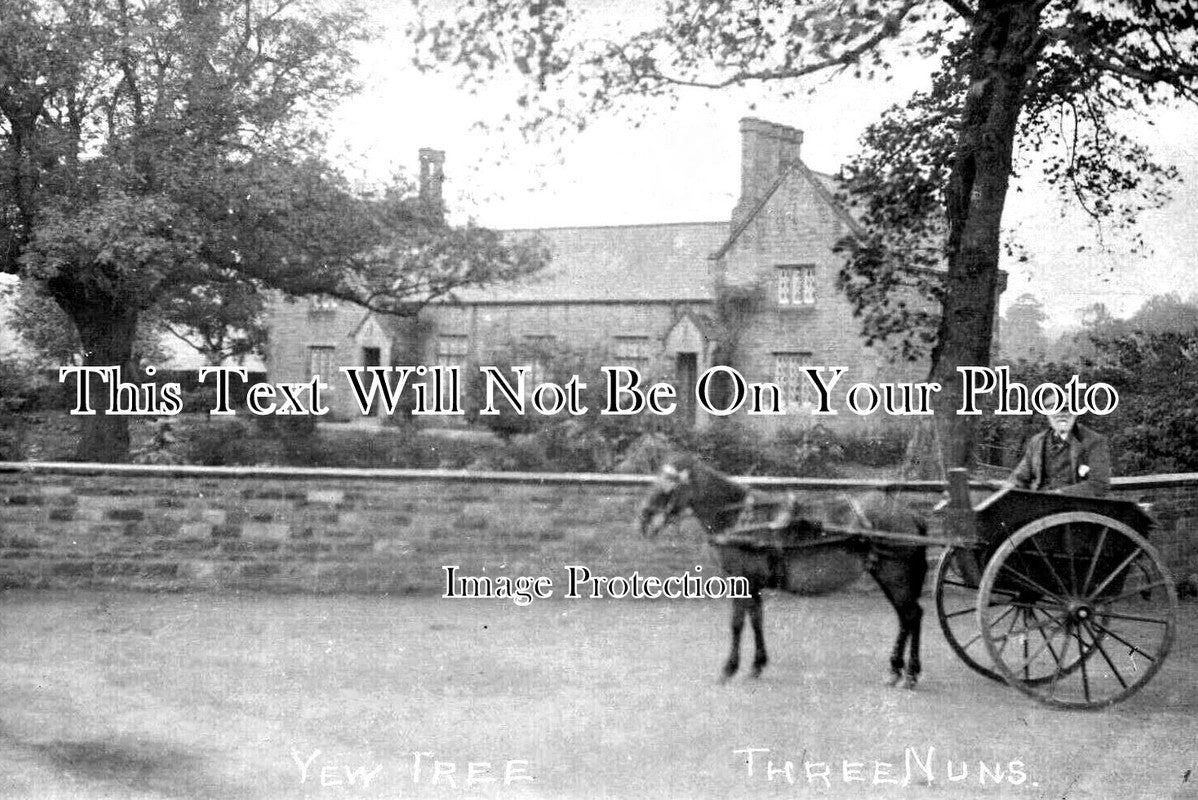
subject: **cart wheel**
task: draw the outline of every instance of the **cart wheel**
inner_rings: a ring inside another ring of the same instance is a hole
[[[1069,708],[1103,708],[1131,696],[1150,680],[1168,654],[1176,630],[1177,590],[1154,548],[1132,528],[1111,518],[1088,512],[1070,512],[1047,516],[1028,524],[1003,541],[987,565],[978,590],[977,621],[982,638],[997,671],[1008,683],[1045,704]]]
[[[950,647],[969,668],[986,677],[1001,682],[1005,680],[1002,675],[983,665],[990,662],[977,622],[977,599],[980,570],[976,566],[978,552],[969,548],[947,547],[941,554],[936,567],[934,581],[935,606],[941,630]],[[963,570],[962,562],[969,558]],[[971,578],[967,575],[971,572],[975,575]]]
[[[999,682],[1005,682],[1007,678],[985,665],[992,662],[978,625],[977,609],[981,569],[978,565],[980,554],[974,549],[949,547],[942,553],[936,568],[934,587],[937,614],[941,629],[950,647],[965,664],[979,674]],[[1074,653],[1061,665],[1035,671],[1030,667],[1020,676],[1020,680],[1035,685],[1054,680],[1058,668],[1069,671],[1077,669],[1083,659],[1093,652],[1092,647],[1088,652]],[[1013,591],[997,588],[995,594],[1007,614],[1003,621],[1010,621],[1010,615],[1024,613],[1011,607],[1010,600],[1016,596]]]

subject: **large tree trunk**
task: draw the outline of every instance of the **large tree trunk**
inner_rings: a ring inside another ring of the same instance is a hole
[[[138,323],[137,309],[123,307],[116,299],[108,296],[90,298],[85,302],[56,293],[55,298],[71,318],[77,328],[84,351],[84,366],[107,367],[120,366],[122,382],[133,383],[137,380],[136,366],[133,362],[133,352]],[[128,461],[130,456],[129,416],[110,414],[109,386],[94,378],[90,383],[91,402],[96,415],[79,415],[81,435],[76,457],[82,461],[119,463]]]
[[[947,282],[936,346],[932,354],[930,379],[942,385],[934,415],[945,468],[973,466],[978,417],[957,414],[962,398],[959,366],[989,366],[999,283],[999,258],[1002,214],[1009,183],[1014,140],[1026,89],[1042,46],[1038,38],[1039,14],[1036,4],[1006,0],[982,0],[977,9],[969,51],[970,86],[965,102],[957,152],[947,192],[949,229]]]

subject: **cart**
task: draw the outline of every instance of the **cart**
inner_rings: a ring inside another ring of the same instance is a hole
[[[1178,600],[1174,581],[1148,537],[1156,522],[1144,506],[1125,500],[1033,492],[1006,486],[968,510],[963,510],[959,488],[946,508],[946,527],[964,541],[946,546],[935,569],[934,592],[938,621],[951,648],[971,669],[988,678],[1003,681],[1046,704],[1060,707],[1096,709],[1124,700],[1146,685],[1165,660],[1175,636]]]
[[[1132,501],[1035,492],[1003,487],[974,504],[965,470],[950,472],[949,499],[936,508],[943,521],[944,536],[921,537],[853,525],[823,525],[796,538],[789,511],[794,503],[777,500],[747,507],[724,543],[783,551],[797,563],[815,548],[842,546],[850,539],[944,547],[934,572],[934,597],[939,624],[951,648],[971,669],[988,678],[1007,683],[1043,703],[1064,708],[1099,709],[1124,700],[1146,685],[1165,660],[1175,636],[1178,600],[1174,581],[1148,537],[1156,522],[1146,508]]]

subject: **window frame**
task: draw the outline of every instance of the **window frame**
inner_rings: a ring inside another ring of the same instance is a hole
[[[816,265],[812,263],[801,263],[797,264],[780,264],[775,267],[775,299],[780,308],[814,308],[817,304],[818,295],[816,289]]]

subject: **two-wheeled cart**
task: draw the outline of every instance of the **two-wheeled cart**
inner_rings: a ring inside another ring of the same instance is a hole
[[[1002,488],[966,511],[960,497],[968,491],[957,488],[945,509],[946,528],[966,543],[946,546],[935,569],[934,592],[938,621],[951,648],[972,669],[988,678],[1004,681],[1045,704],[1071,708],[1102,708],[1125,699],[1147,684],[1165,660],[1175,636],[1178,598],[1172,576],[1147,538],[1156,522],[1145,508],[1132,501]]]

